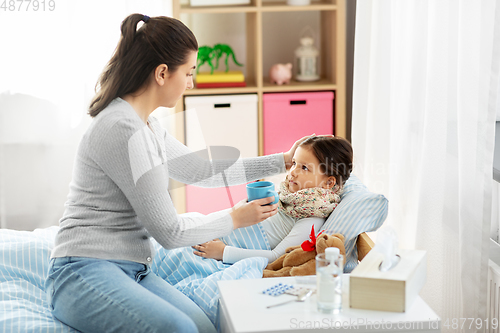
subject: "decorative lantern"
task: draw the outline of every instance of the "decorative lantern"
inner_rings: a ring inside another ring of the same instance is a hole
[[[296,66],[297,69],[296,80],[301,81],[315,81],[320,79],[320,76],[318,74],[318,57],[319,53],[318,49],[314,45],[314,38],[310,36],[305,36],[300,38],[301,46],[295,50]],[[312,32],[312,30],[309,26],[305,28],[308,29]]]

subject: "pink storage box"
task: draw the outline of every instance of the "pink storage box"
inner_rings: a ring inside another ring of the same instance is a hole
[[[288,151],[295,141],[304,136],[310,135],[314,133],[318,135],[333,134],[333,106],[334,92],[311,92],[309,93],[267,93],[263,95],[263,101],[264,155]]]
[[[217,188],[204,188],[187,185],[186,188],[186,198],[187,196],[186,209],[187,212],[198,212],[207,215],[211,213],[229,208],[231,208],[230,199],[225,187]],[[229,186],[229,188],[234,205],[240,201],[247,198],[246,189],[246,184],[241,184],[243,185]]]

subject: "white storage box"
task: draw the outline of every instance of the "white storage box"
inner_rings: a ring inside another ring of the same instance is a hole
[[[224,5],[233,5],[250,4],[250,0],[190,0],[190,5],[193,6],[205,6]]]
[[[184,98],[185,105],[186,145],[194,152],[203,150],[210,146],[228,146],[237,148],[240,152],[240,157],[258,157],[258,98],[256,94],[238,95],[190,96]],[[199,212],[205,214],[232,207],[226,188],[203,188],[192,186],[186,186],[186,206],[187,212]],[[245,185],[228,187],[234,204],[247,197]]]
[[[192,121],[196,120],[191,118],[188,112],[186,115],[186,145],[192,149],[206,149],[200,146],[204,139],[207,146],[218,145],[232,146],[240,150],[242,157],[253,157],[258,156],[258,111],[257,107],[258,99],[257,94],[245,94],[243,95],[224,95],[202,96],[191,96],[185,97],[185,110],[196,109],[196,113],[200,128],[196,128],[197,124]]]

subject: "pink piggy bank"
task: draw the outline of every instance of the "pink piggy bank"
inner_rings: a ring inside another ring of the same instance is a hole
[[[269,72],[270,81],[271,83],[275,83],[278,85],[287,84],[289,83],[292,76],[292,66],[291,62],[286,64],[276,64],[272,66]]]

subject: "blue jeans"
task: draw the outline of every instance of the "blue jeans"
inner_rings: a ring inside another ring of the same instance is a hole
[[[144,333],[165,332],[216,332],[214,326],[205,314],[193,301],[169,284],[151,272],[149,266],[134,262],[122,260],[106,260],[78,257],[64,257],[51,260],[45,287],[48,297],[48,301],[54,316],[62,322],[82,332],[119,332]]]

